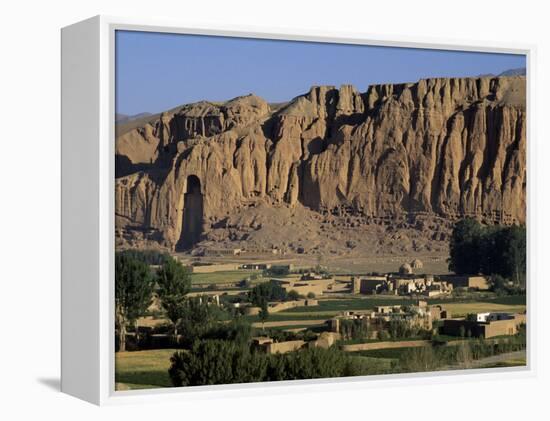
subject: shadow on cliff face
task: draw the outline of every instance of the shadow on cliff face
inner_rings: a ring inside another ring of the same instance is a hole
[[[123,155],[115,155],[115,178],[120,178],[137,173],[142,172],[147,173],[151,179],[159,185],[163,183],[170,171],[170,167],[167,163],[171,162],[171,155],[166,154],[166,156],[159,157],[156,161],[149,163],[137,163],[139,164],[132,163],[128,157]]]
[[[200,179],[195,175],[190,175],[187,179],[187,189],[184,195],[184,199],[182,229],[179,242],[176,246],[176,251],[183,251],[191,248],[200,241],[203,228],[203,196],[201,190],[201,186]]]
[[[128,157],[121,155],[115,155],[115,178],[123,177],[137,172],[144,171],[148,171],[156,167],[155,163],[148,164],[144,163],[136,164],[132,163]]]

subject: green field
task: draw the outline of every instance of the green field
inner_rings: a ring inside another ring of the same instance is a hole
[[[249,277],[254,274],[258,275],[261,274],[261,271],[246,270],[233,270],[231,271],[223,271],[208,273],[192,273],[191,276],[192,284],[205,284],[228,283],[237,282]]]
[[[398,360],[402,354],[414,348],[410,347],[403,347],[399,348],[392,348],[371,350],[361,351],[354,352],[353,355],[359,355],[365,357],[387,359],[393,359]]]
[[[417,300],[406,298],[395,298],[373,297],[371,298],[359,298],[320,300],[318,306],[297,307],[269,315],[268,321],[312,320],[313,319],[328,319],[338,314],[343,311],[359,311],[372,310],[375,306],[398,305],[406,305],[415,304]],[[512,312],[521,312],[525,310],[525,296],[508,296],[477,301],[458,299],[436,299],[428,300],[428,304],[436,304],[441,303],[445,308],[449,310],[453,317],[461,316],[471,313],[489,311]],[[247,316],[246,319],[251,322],[256,322],[260,321],[258,316]]]
[[[524,295],[512,295],[510,296],[504,296],[492,298],[484,300],[479,300],[482,301],[496,304],[511,305],[526,305],[526,296]]]
[[[324,317],[316,314],[308,313],[291,313],[281,312],[279,313],[270,314],[266,321],[273,321],[273,322],[277,321],[304,320],[315,320],[327,319],[331,317],[329,316]],[[259,322],[262,320],[257,316],[244,316],[244,319],[252,323]]]
[[[321,328],[323,328],[327,325],[323,324],[313,324],[315,325],[307,324],[299,324],[295,325],[290,325],[272,326],[265,329],[277,331],[280,330],[287,330],[308,329],[313,330]],[[262,329],[258,327],[256,327],[254,331],[256,336],[261,336],[263,333]]]
[[[327,300],[319,300],[319,306],[293,308],[280,313],[282,315],[301,314],[308,314],[320,316],[330,316],[342,311],[353,311],[368,310],[372,309],[376,306],[399,305],[408,305],[415,304],[418,300],[402,297],[391,298],[383,297],[371,297],[367,298],[358,298]],[[503,296],[505,297],[486,298],[478,300],[458,299],[431,299],[427,300],[428,304],[441,304],[454,313],[454,309],[462,313],[464,312],[489,311],[521,311],[525,309],[526,296]]]
[[[341,311],[366,310],[374,308],[376,306],[413,304],[415,300],[404,298],[352,298],[348,299],[320,300],[318,306],[304,307],[299,307],[287,310],[283,313],[289,314],[296,313],[314,313],[325,314],[328,312],[332,312],[336,313]]]
[[[135,389],[169,387],[172,386],[168,373],[170,365],[170,358],[176,350],[174,349],[161,349],[159,350],[153,350],[129,352],[117,352],[115,355],[115,381],[117,390]]]
[[[394,362],[394,360],[389,358],[376,358],[360,355],[354,353],[349,355],[354,361],[357,364],[361,367],[361,371],[362,375],[368,375],[387,374],[392,371],[392,365]]]

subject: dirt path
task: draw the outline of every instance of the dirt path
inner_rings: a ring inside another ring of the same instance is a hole
[[[510,360],[521,360],[526,359],[526,351],[522,350],[508,353],[500,354],[476,360],[466,363],[462,363],[445,367],[444,369],[463,369],[480,368],[485,366],[494,364]]]
[[[348,352],[364,351],[369,350],[387,349],[419,347],[427,346],[431,345],[431,340],[412,340],[410,341],[391,341],[375,342],[343,345],[341,350]]]

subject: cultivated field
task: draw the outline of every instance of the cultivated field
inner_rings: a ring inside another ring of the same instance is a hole
[[[375,306],[398,305],[413,305],[417,300],[396,296],[366,296],[360,297],[334,299],[320,297],[318,306],[297,307],[269,315],[269,319],[263,326],[268,327],[283,327],[296,328],[323,324],[326,320],[335,316],[344,311],[363,311],[372,310]],[[526,296],[511,296],[509,297],[500,297],[473,299],[452,298],[448,299],[431,299],[427,300],[429,304],[442,304],[450,313],[451,317],[461,317],[469,313],[488,312],[509,312],[520,313],[526,310]],[[167,319],[160,317],[156,318],[146,317],[139,320],[140,326],[157,326],[170,323]],[[261,327],[259,316],[245,316],[246,320],[254,324],[254,327]]]
[[[319,305],[308,307],[298,307],[270,315],[270,320],[281,322],[282,321],[307,320],[329,318],[339,314],[343,311],[359,311],[372,310],[375,306],[396,305],[410,305],[415,304],[416,300],[400,297],[387,298],[379,296],[379,297],[339,299],[319,299]],[[525,296],[518,296],[516,297],[502,297],[488,298],[481,301],[454,299],[435,299],[427,300],[429,304],[441,304],[450,312],[453,317],[458,317],[468,313],[481,312],[522,312],[526,310]],[[254,322],[259,320],[257,316],[249,316],[249,320]]]
[[[277,337],[276,342],[288,340],[289,335],[316,335],[328,329],[326,321],[345,312],[370,312],[377,306],[415,306],[419,299],[413,296],[351,294],[349,288],[344,282],[350,282],[353,273],[384,272],[395,271],[399,265],[410,258],[376,258],[353,261],[336,257],[323,261],[323,266],[333,272],[337,285],[315,297],[317,304],[296,307],[270,314],[263,322],[258,315],[246,315],[240,316],[252,325],[251,335]],[[421,358],[423,352],[439,353],[443,348],[452,349],[459,341],[474,344],[475,338],[468,339],[439,335],[435,337],[417,336],[401,336],[384,339],[396,343],[397,347],[357,351],[345,345],[378,342],[385,340],[360,337],[338,341],[335,347],[353,361],[355,368],[363,374],[383,374],[468,368],[508,367],[525,365],[525,351],[499,355],[477,360],[468,360],[466,365],[459,365],[445,353],[439,355],[437,362],[422,370],[406,364],[412,359]],[[217,295],[222,306],[230,310],[233,303],[249,301],[248,293],[256,284],[267,282],[271,279],[290,277],[298,280],[301,275],[299,270],[306,271],[320,263],[302,258],[296,258],[285,261],[293,264],[293,272],[288,275],[270,275],[261,270],[225,269],[214,272],[195,273],[191,274],[192,288],[189,296],[206,295]],[[116,353],[116,390],[125,390],[170,387],[172,383],[168,373],[171,364],[170,359],[177,349],[170,348]],[[456,290],[453,295],[441,298],[424,299],[429,305],[440,304],[447,310],[450,317],[462,317],[470,313],[495,312],[523,313],[526,309],[526,297],[522,295],[500,296],[491,291]],[[154,310],[138,320],[139,328],[151,329],[161,335],[171,330],[171,322],[163,316],[162,311]],[[422,272],[433,273],[446,273],[446,263],[440,258],[425,259]],[[222,258],[210,263],[228,263],[228,259]],[[239,281],[255,279],[244,287]],[[413,341],[427,343],[412,348]],[[250,260],[241,259],[237,264],[250,263]],[[228,323],[231,316],[227,317],[218,323]],[[439,347],[443,343],[450,346]],[[161,346],[174,346],[169,343]]]
[[[260,271],[246,270],[235,270],[231,271],[223,271],[208,273],[192,273],[191,276],[192,284],[206,284],[229,283],[238,282],[253,275],[257,275],[262,273]]]

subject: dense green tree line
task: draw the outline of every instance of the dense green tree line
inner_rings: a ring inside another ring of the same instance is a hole
[[[223,384],[318,378],[340,377],[364,374],[351,356],[336,348],[325,349],[319,348],[310,348],[284,354],[269,355],[246,346],[240,345],[232,341],[214,340],[196,341],[191,349],[176,352],[171,359],[170,377],[174,386],[183,386]]]
[[[460,221],[454,227],[450,241],[450,247],[449,270],[453,271],[458,274],[472,274],[499,275],[511,281],[517,285],[524,285],[526,273],[526,231],[524,226],[511,225],[506,227],[500,226],[485,226],[473,219],[468,218]]]
[[[343,351],[336,347],[326,348],[308,348],[284,354],[269,355],[250,347],[246,342],[240,344],[231,340],[197,340],[190,349],[179,351],[172,356],[169,373],[173,386],[188,386],[256,382],[353,376],[364,375],[431,371],[458,364],[468,364],[475,360],[499,354],[522,350],[526,348],[526,326],[522,326],[518,334],[501,340],[483,339],[467,340],[452,346],[435,345],[408,349],[404,352],[388,367],[373,366],[371,362]]]
[[[161,265],[166,261],[171,259],[171,257],[168,253],[155,250],[141,250],[130,249],[119,252],[127,256],[133,257],[133,258],[149,265]]]

